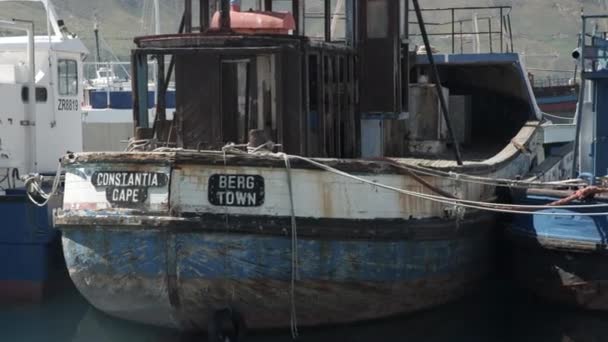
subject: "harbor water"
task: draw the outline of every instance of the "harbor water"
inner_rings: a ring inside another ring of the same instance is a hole
[[[568,342],[591,341],[605,341],[608,335],[608,315],[579,311],[550,305],[539,301],[522,291],[516,289],[503,279],[495,277],[484,283],[483,289],[457,302],[426,312],[374,322],[354,325],[313,329],[300,329],[300,341],[354,342],[381,341],[543,341]],[[205,335],[181,334],[175,331],[135,324],[112,318],[93,308],[72,288],[63,293],[47,300],[41,305],[24,305],[0,308],[0,341],[47,342],[78,342],[82,341],[93,342],[167,342],[206,341]],[[247,337],[247,341],[292,341],[288,331],[272,331],[268,332],[256,332]]]

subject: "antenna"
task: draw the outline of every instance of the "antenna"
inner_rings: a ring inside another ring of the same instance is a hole
[[[100,59],[100,53],[99,34],[99,23],[97,14],[95,11],[94,16],[94,30],[96,49],[96,61],[98,64],[101,60]]]

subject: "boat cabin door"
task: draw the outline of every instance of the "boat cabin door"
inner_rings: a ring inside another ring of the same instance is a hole
[[[275,68],[275,58],[274,54],[245,55],[221,54],[210,52],[202,52],[195,55],[177,55],[176,62],[176,125],[177,146],[195,149],[219,149],[228,143],[247,144],[249,131],[255,129],[265,129],[268,138],[277,141],[277,93]]]

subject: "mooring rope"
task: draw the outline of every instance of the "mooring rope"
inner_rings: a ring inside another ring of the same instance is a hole
[[[556,188],[562,188],[565,186],[586,186],[587,184],[580,179],[574,179],[564,180],[557,182],[544,182],[519,180],[499,178],[493,178],[470,175],[451,171],[443,171],[427,167],[417,165],[415,166],[406,165],[389,158],[383,158],[390,160],[390,164],[396,167],[427,176],[452,179],[452,180],[463,183],[467,183],[514,188],[527,188],[531,187],[555,189]],[[384,159],[378,159],[382,161]]]
[[[299,337],[297,318],[297,312],[295,296],[296,283],[299,277],[298,274],[298,241],[297,224],[294,199],[292,178],[291,173],[292,169],[290,160],[291,156],[284,153],[274,153],[272,152],[275,147],[279,146],[270,141],[259,146],[253,147],[243,143],[239,145],[232,143],[225,145],[222,149],[224,156],[224,161],[226,161],[226,154],[228,153],[248,155],[246,154],[268,155],[279,158],[283,158],[285,165],[290,204],[291,232],[291,248],[292,252],[291,263],[290,302],[290,325],[292,338],[295,339]],[[248,148],[246,152],[238,148]]]
[[[22,176],[21,179],[24,183],[26,192],[28,198],[31,202],[39,207],[43,207],[47,205],[50,200],[55,196],[59,194],[59,188],[61,176],[62,168],[61,162],[60,161],[57,170],[50,193],[47,194],[42,188],[43,176],[37,174],[33,174]],[[35,193],[42,198],[43,198],[43,202],[38,202],[32,195],[32,193]]]
[[[413,197],[420,198],[448,205],[484,211],[512,214],[529,214],[552,216],[607,216],[608,212],[590,213],[585,213],[573,212],[569,213],[539,212],[534,210],[557,209],[577,209],[604,208],[608,207],[608,203],[604,204],[574,205],[555,206],[549,205],[517,205],[467,200],[422,193],[398,188],[365,179],[339,170],[322,163],[313,160],[309,158],[295,155],[285,155],[291,159],[298,159],[324,170],[335,174],[377,187],[396,192]],[[246,152],[238,149],[238,145],[230,144],[221,149],[226,153],[229,152],[237,154],[249,154]],[[275,153],[270,152],[263,155],[285,158],[283,153]],[[266,142],[264,146],[269,145]]]
[[[295,289],[298,276],[298,243],[297,226],[295,208],[293,196],[293,188],[291,176],[291,172],[290,157],[286,154],[282,153],[285,162],[287,179],[290,202],[291,220],[291,239],[292,253],[291,276],[290,298],[291,302],[291,330],[292,338],[295,339],[299,336],[297,324],[297,316],[295,298]]]
[[[503,213],[516,214],[536,214],[552,216],[603,216],[608,215],[608,212],[596,213],[560,213],[534,212],[530,210],[515,210],[518,209],[557,209],[559,208],[578,209],[598,207],[607,207],[608,204],[586,205],[553,206],[537,205],[522,205],[500,204],[487,202],[448,198],[447,197],[421,193],[402,189],[369,180],[349,174],[305,157],[290,155],[289,157],[293,159],[299,159],[332,173],[377,187],[386,189],[414,197],[425,199],[444,204],[463,207],[472,209]]]
[[[553,114],[543,112],[542,115],[545,116],[552,118],[554,118],[562,120],[572,121],[575,119],[572,117],[566,117]]]

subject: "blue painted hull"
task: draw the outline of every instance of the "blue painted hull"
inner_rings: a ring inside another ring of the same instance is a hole
[[[58,286],[62,286],[69,282],[61,250],[60,239],[60,232],[52,228],[50,212],[48,207],[39,208],[29,202],[23,191],[9,190],[6,195],[0,197],[0,213],[3,222],[0,231],[0,302],[41,301]]]
[[[280,328],[290,326],[292,253],[290,237],[217,231],[211,232],[145,227],[74,226],[63,230],[63,245],[70,276],[82,294],[98,309],[121,318],[185,330],[206,330],[211,312],[228,307],[240,311],[251,328]],[[294,299],[299,325],[308,326],[343,323],[374,319],[426,309],[460,297],[475,288],[475,283],[483,277],[489,269],[492,260],[491,221],[477,220],[475,233],[454,237],[454,232],[463,229],[452,222],[450,233],[442,237],[440,232],[431,239],[388,239],[366,240],[331,238],[323,239],[304,237],[298,239],[299,276],[294,289]]]
[[[593,217],[524,215],[516,217],[507,230],[511,243],[513,274],[518,284],[540,297],[552,302],[593,310],[608,310],[608,218],[604,216]],[[522,202],[528,204],[548,204],[559,198],[547,196],[545,197],[528,197]],[[554,212],[569,213],[566,209],[550,209]],[[603,208],[585,210],[588,212],[592,211],[603,212]]]

